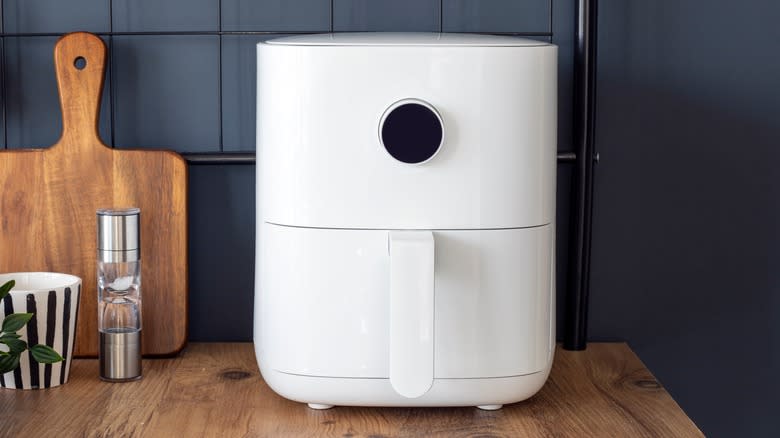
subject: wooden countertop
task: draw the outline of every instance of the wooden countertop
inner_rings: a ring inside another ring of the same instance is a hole
[[[74,360],[69,382],[63,386],[46,390],[20,390],[0,389],[0,436],[159,436],[164,437],[227,436],[338,436],[342,437],[441,436],[580,436],[670,436],[704,436],[625,343],[591,343],[586,351],[574,352],[558,349],[550,379],[539,393],[528,401],[506,406],[500,411],[483,411],[473,408],[361,408],[339,407],[324,411],[311,410],[304,405],[286,400],[272,392],[259,375],[251,343],[214,344],[198,343],[189,345],[177,358],[144,360],[144,379],[129,383],[108,383],[98,380],[98,361],[93,359]]]

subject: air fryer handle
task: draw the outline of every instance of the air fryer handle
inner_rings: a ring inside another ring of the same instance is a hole
[[[390,261],[390,361],[389,372],[391,385],[398,394],[408,398],[416,398],[425,394],[432,387],[434,368],[434,239],[431,231],[390,231],[388,238]]]

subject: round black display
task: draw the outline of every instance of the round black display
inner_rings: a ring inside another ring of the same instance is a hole
[[[380,130],[381,142],[390,155],[401,162],[413,164],[423,162],[431,158],[438,150],[442,142],[443,128],[440,119],[432,109],[422,104],[410,102],[399,105],[386,114]]]

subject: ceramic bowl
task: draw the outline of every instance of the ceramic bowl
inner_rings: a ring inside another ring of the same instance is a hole
[[[40,364],[34,360],[29,350],[22,353],[19,366],[16,370],[0,375],[0,386],[7,388],[26,389],[40,389],[58,386],[67,382],[74,346],[79,299],[82,281],[79,277],[67,274],[44,272],[25,272],[19,273],[0,274],[0,286],[10,280],[15,280],[15,286],[0,303],[0,322],[8,315],[15,313],[33,313],[34,315],[27,325],[17,332],[29,346],[40,344],[48,345],[58,352],[65,360],[54,364]],[[7,350],[6,345],[0,344],[0,349]]]

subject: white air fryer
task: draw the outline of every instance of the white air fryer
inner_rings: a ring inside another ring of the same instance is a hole
[[[554,350],[554,249],[556,158],[556,46],[535,40],[481,35],[400,33],[352,33],[285,37],[258,44],[257,129],[258,233],[254,333],[257,359],[265,381],[281,396],[321,409],[339,405],[376,406],[476,406],[489,410],[530,397],[542,387],[551,369]]]

